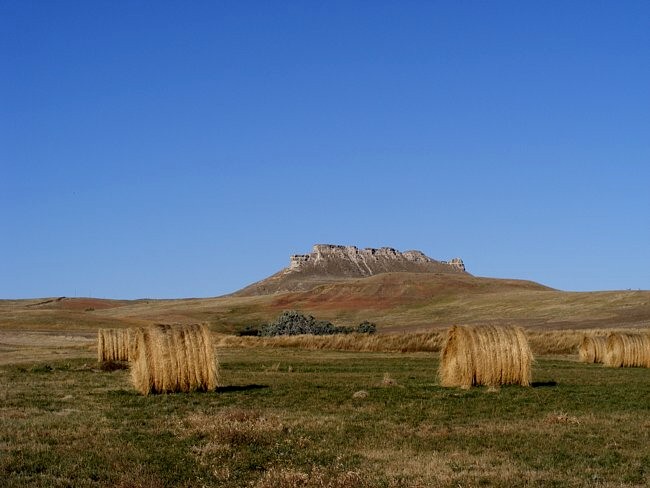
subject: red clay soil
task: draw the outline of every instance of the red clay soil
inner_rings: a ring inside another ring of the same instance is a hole
[[[551,289],[532,282],[516,280],[504,280],[474,277],[470,275],[395,273],[386,273],[363,279],[350,280],[320,286],[308,291],[281,294],[273,303],[272,307],[278,309],[300,306],[311,309],[326,310],[390,309],[399,306],[410,306],[461,293],[492,293],[496,291],[525,290],[546,291]]]

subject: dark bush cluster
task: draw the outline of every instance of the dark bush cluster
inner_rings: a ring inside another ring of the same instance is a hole
[[[359,333],[372,334],[376,333],[376,326],[375,324],[368,321],[363,322],[357,326],[356,331],[357,332]]]
[[[320,335],[346,334],[355,332],[359,333],[372,334],[376,332],[376,327],[373,323],[366,321],[360,324],[356,327],[336,326],[328,321],[318,320],[310,315],[306,315],[296,311],[284,311],[276,320],[269,324],[258,327],[252,326],[247,326],[241,329],[238,333],[239,336],[264,336],[299,335],[303,334]]]
[[[310,315],[304,315],[299,312],[293,311],[285,311],[273,322],[260,328],[260,335],[265,336],[292,335],[308,334],[317,335],[329,335],[344,332],[338,328],[334,326],[331,322],[318,320]]]

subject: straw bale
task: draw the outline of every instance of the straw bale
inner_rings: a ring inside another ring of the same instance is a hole
[[[582,340],[579,346],[579,358],[581,362],[592,363],[603,363],[606,350],[606,342],[607,338],[603,336],[593,336],[585,335]]]
[[[613,332],[608,335],[606,343],[606,351],[604,361],[605,365],[611,367],[650,367],[650,334],[645,333],[623,333]]]
[[[97,349],[98,355],[98,362],[102,363],[110,361],[128,361],[129,357],[129,343],[130,341],[128,329],[98,329],[98,345]]]
[[[529,386],[531,381],[531,365],[533,356],[522,328],[507,326],[454,326],[448,330],[446,342],[442,351],[439,372],[442,386],[455,386],[466,388],[477,385],[495,386],[511,384]]]
[[[209,331],[204,325],[177,325],[157,324],[152,327],[134,329],[131,350],[131,376],[135,388],[143,394],[156,393],[200,391],[214,390],[217,386],[217,363]]]

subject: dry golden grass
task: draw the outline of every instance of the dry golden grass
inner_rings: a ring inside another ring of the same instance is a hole
[[[288,468],[272,468],[265,472],[257,483],[255,483],[254,488],[362,488],[366,487],[370,488],[375,486],[366,474],[353,470],[337,472],[336,468],[328,470],[321,467],[315,466],[310,471],[305,471]]]
[[[355,334],[324,336],[303,335],[291,336],[265,337],[238,336],[223,334],[215,334],[215,344],[221,348],[296,348],[310,350],[332,350],[370,352],[440,352],[443,346],[445,330],[433,329],[425,332],[384,334],[380,333],[375,335]],[[580,345],[585,336],[592,337],[600,336],[605,337],[610,333],[622,329],[592,329],[590,330],[525,330],[530,348],[535,355],[571,355],[578,354]],[[643,333],[649,329],[623,329],[627,333]]]
[[[266,337],[236,336],[221,334],[216,335],[216,342],[219,347],[260,347],[299,348],[311,350],[335,350],[369,352],[413,352],[422,351],[435,352],[440,350],[444,332],[436,330],[427,332],[396,334],[341,334],[325,336],[305,335]]]
[[[607,332],[600,330],[580,330],[564,329],[562,330],[526,330],[526,334],[528,338],[531,349],[535,355],[549,355],[553,354],[570,355],[577,354],[579,346],[585,334],[592,335],[606,335]]]
[[[606,350],[606,337],[600,336],[593,336],[585,335],[579,346],[579,359],[581,362],[592,363],[603,363]]]
[[[607,337],[606,346],[606,352],[604,360],[605,365],[611,367],[650,367],[650,334],[634,333],[623,333],[613,332]]]
[[[513,384],[529,386],[531,382],[531,365],[533,356],[522,328],[507,326],[477,326],[467,327],[455,326],[449,329],[446,342],[442,352],[439,373],[442,386],[456,386],[467,388],[477,385],[495,386]]]
[[[98,362],[117,361],[129,361],[129,353],[130,331],[127,329],[99,329],[97,334],[98,340],[97,350],[98,358]]]
[[[133,344],[130,352],[134,355],[131,359],[131,371],[132,381],[136,389],[143,394],[155,393],[199,391],[215,390],[217,383],[217,363],[211,337],[205,325],[170,325],[158,324],[150,327],[136,329],[133,334]]]

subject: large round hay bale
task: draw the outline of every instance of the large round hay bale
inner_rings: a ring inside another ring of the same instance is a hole
[[[531,382],[531,365],[533,356],[524,332],[521,328],[509,326],[455,326],[449,329],[441,355],[439,374],[442,386],[467,388],[478,385],[495,386],[511,384],[529,386]]]
[[[205,325],[173,325],[157,324],[152,327],[134,329],[131,349],[131,376],[135,388],[143,394],[158,393],[200,391],[214,390],[217,385],[217,363],[210,334]]]
[[[605,365],[611,367],[650,367],[650,334],[632,333],[619,333],[615,332],[609,334],[606,341],[606,351],[604,361]]]
[[[98,356],[98,362],[102,363],[110,361],[128,361],[129,357],[129,329],[98,329],[98,344],[97,348]]]
[[[579,346],[579,359],[581,362],[592,363],[603,363],[606,351],[606,337],[598,336],[591,336],[585,335],[582,340]]]

